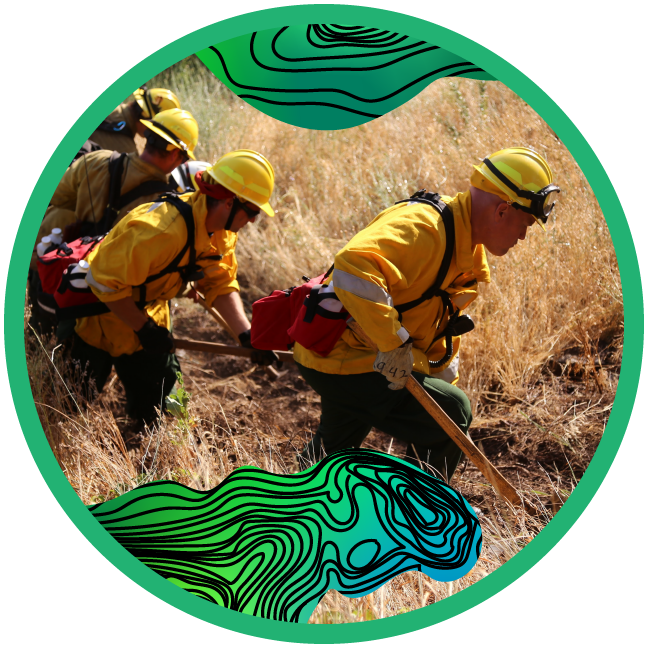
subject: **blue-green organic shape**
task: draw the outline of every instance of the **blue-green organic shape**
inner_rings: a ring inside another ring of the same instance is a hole
[[[262,112],[286,123],[310,129],[331,130],[353,127],[384,115],[411,99],[437,78],[459,76],[485,80],[494,78],[477,66],[435,45],[400,34],[368,27],[327,24],[309,24],[255,32],[226,41],[201,51],[196,54],[214,74],[237,95]]]
[[[90,507],[90,511],[112,537],[151,569],[187,591],[222,606],[251,615],[282,621],[306,623],[321,598],[331,588],[349,597],[360,597],[374,591],[400,573],[417,569],[439,581],[457,580],[473,568],[480,555],[482,533],[473,509],[458,492],[405,461],[371,450],[352,449],[333,454],[309,469],[294,475],[277,475],[252,467],[239,468],[211,491],[198,491],[168,480],[141,486],[111,501]]]

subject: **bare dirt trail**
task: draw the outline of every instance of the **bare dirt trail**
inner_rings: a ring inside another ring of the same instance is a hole
[[[76,416],[49,358],[56,341],[51,340],[41,350],[28,332],[30,373],[43,427],[65,475],[86,505],[105,501],[150,481],[171,479],[202,491],[212,489],[236,469],[250,464],[274,473],[298,473],[296,456],[318,427],[320,407],[319,396],[309,388],[294,365],[285,364],[275,382],[244,358],[179,351],[185,389],[191,393],[187,422],[166,413],[152,429],[144,429],[126,416],[124,389],[114,373],[97,401],[83,406]],[[463,460],[450,483],[475,507],[484,535],[483,552],[475,569],[454,584],[438,583],[413,572],[400,575],[378,592],[361,599],[347,599],[330,590],[314,613],[310,623],[352,622],[391,616],[438,602],[487,576],[525,547],[540,532],[572,492],[588,466],[604,430],[614,400],[621,357],[622,331],[618,326],[601,332],[594,345],[574,346],[549,359],[534,384],[522,386],[517,396],[507,395],[496,383],[479,397],[470,436],[506,477],[544,512],[540,519],[526,515],[519,508],[513,512],[496,499],[493,489],[471,463]],[[172,301],[174,336],[230,344],[228,336],[199,305],[187,299]],[[406,444],[374,429],[362,445],[397,456],[405,454]]]
[[[574,349],[548,364],[537,383],[530,388],[524,400],[504,400],[495,392],[486,397],[471,429],[471,437],[514,485],[541,503],[549,511],[556,512],[578,483],[594,453],[612,407],[618,374],[618,353],[612,344],[601,353],[594,371],[587,371],[588,358]],[[295,456],[316,431],[319,419],[319,396],[308,387],[294,365],[284,364],[277,381],[271,381],[265,373],[245,359],[180,350],[179,355],[187,390],[192,394],[192,412],[196,418],[211,422],[240,443],[241,452],[228,455],[232,470],[250,460],[267,469],[291,472],[299,471]],[[230,344],[231,340],[199,305],[185,299],[173,301],[174,336]],[[473,465],[464,459],[451,482],[475,506],[482,510],[490,510],[495,502],[492,489]],[[374,429],[365,441],[364,446],[399,456],[404,455],[406,444]],[[136,452],[144,438],[123,415],[117,414],[116,419],[128,445]],[[123,410],[123,396],[116,380],[101,400]]]

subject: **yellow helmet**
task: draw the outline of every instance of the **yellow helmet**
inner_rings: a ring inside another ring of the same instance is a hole
[[[268,216],[273,217],[275,213],[269,203],[274,186],[274,171],[272,166],[262,154],[252,150],[242,149],[225,154],[214,163],[206,172],[221,185],[235,194],[240,200],[250,202],[265,212]]]
[[[473,167],[475,170],[470,178],[471,185],[486,192],[495,194],[515,207],[533,215],[543,229],[560,193],[559,187],[553,184],[553,174],[546,160],[533,150],[525,147],[513,147],[497,151],[483,160],[482,164]]]
[[[143,87],[136,90],[133,95],[142,112],[141,118],[150,119],[156,114],[162,111],[181,107],[178,99],[176,95],[168,89],[160,88],[147,89]]]
[[[187,154],[190,159],[195,160],[193,151],[198,141],[198,124],[192,115],[188,111],[175,108],[174,109],[162,111],[155,115],[152,120],[142,119],[141,123],[168,142],[167,150],[172,150],[173,147],[181,149]]]

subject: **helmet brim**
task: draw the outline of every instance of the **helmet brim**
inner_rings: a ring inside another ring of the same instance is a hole
[[[274,217],[275,213],[273,209],[268,202],[264,204],[259,206],[262,211],[264,211],[265,214],[270,217]]]

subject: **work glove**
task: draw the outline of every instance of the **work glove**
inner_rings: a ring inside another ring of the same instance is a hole
[[[281,368],[283,364],[278,357],[273,351],[254,349],[254,348],[251,342],[251,330],[247,330],[238,336],[239,341],[242,347],[252,349],[254,350],[250,358],[253,363],[263,366],[269,366],[275,363],[277,368]]]
[[[150,353],[159,354],[168,353],[172,353],[174,349],[174,340],[169,330],[164,327],[157,325],[153,320],[149,318],[142,328],[135,332],[144,350]]]
[[[399,347],[388,352],[383,352],[379,351],[373,366],[373,370],[385,376],[390,384],[387,386],[392,390],[399,390],[405,387],[406,383],[412,372],[414,362],[411,342],[407,342]]]

